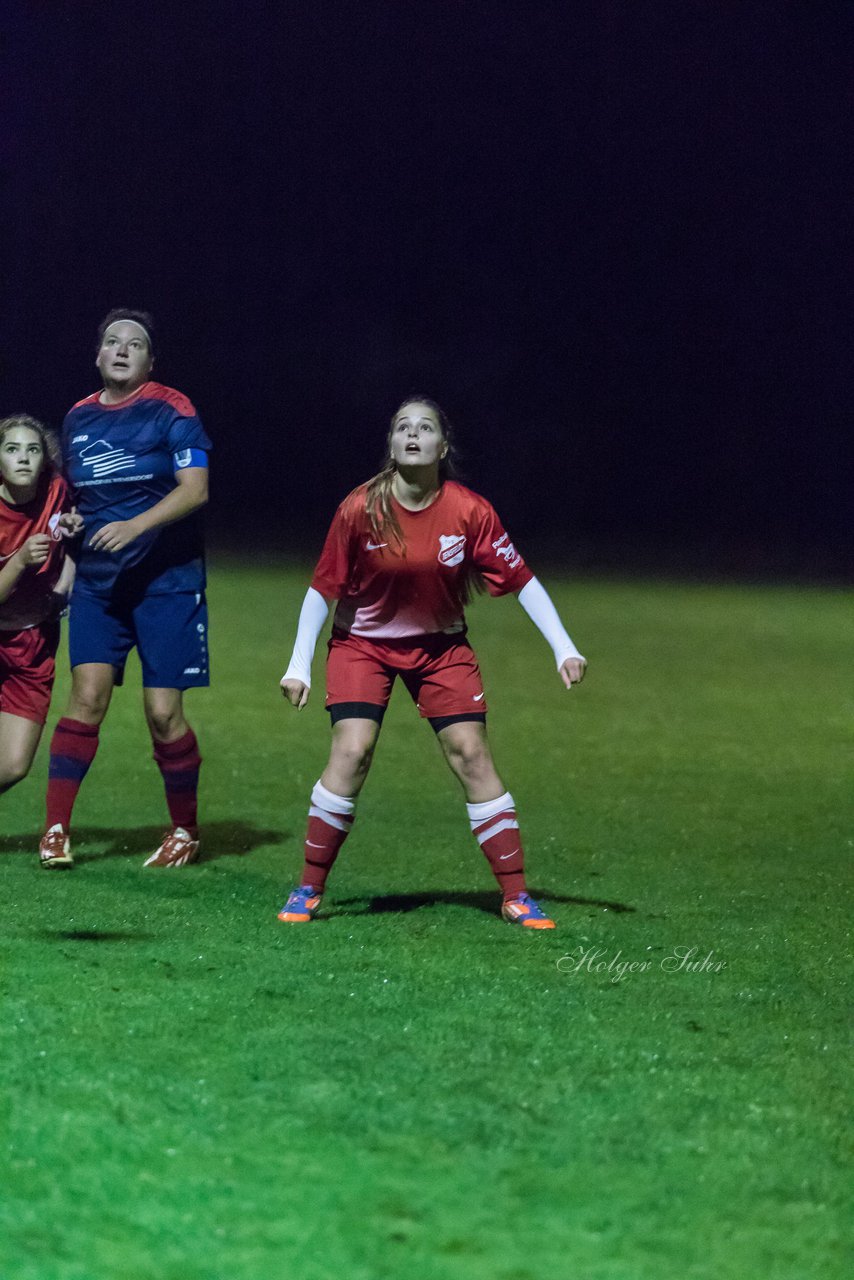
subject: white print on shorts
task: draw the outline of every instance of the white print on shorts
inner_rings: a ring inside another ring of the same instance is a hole
[[[439,562],[447,566],[455,566],[464,560],[465,535],[439,535],[440,549],[438,555]]]

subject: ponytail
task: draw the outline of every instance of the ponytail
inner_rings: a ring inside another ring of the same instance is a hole
[[[392,506],[392,484],[397,469],[393,460],[389,458],[380,471],[368,481],[366,492],[366,511],[370,522],[372,533],[377,541],[388,537],[396,543],[401,554],[405,556],[406,552],[405,542],[401,528]]]

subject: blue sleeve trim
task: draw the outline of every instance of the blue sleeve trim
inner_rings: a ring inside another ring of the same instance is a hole
[[[174,453],[172,459],[175,471],[182,470],[189,467],[208,468],[208,455],[206,451],[198,448],[189,448]]]

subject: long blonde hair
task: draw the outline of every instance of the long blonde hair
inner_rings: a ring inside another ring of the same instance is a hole
[[[365,499],[366,509],[372,532],[378,541],[382,538],[389,538],[395,542],[401,554],[406,555],[405,540],[391,502],[393,480],[397,470],[397,465],[390,453],[392,437],[396,421],[403,409],[412,404],[423,404],[435,414],[444,441],[447,447],[445,455],[439,462],[439,484],[457,477],[456,456],[453,438],[453,429],[444,410],[431,398],[419,395],[413,395],[406,398],[398,407],[392,417],[387,437],[386,458],[382,467],[367,483]]]

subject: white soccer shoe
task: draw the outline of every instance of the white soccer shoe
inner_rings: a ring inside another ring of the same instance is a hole
[[[194,862],[198,856],[200,843],[198,839],[193,839],[183,827],[176,827],[165,836],[160,846],[145,862],[143,866],[151,866],[173,868],[180,867]]]

